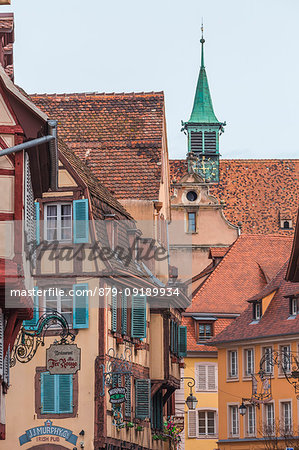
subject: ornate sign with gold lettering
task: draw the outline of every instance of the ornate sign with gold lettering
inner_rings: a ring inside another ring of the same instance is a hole
[[[46,366],[48,371],[52,374],[73,374],[80,370],[81,351],[76,344],[70,344],[62,345],[52,344],[46,351]]]

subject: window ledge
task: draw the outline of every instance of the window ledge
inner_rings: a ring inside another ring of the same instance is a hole
[[[226,382],[239,382],[239,377],[230,377],[226,379]]]
[[[288,320],[292,320],[296,319],[297,315],[291,315],[286,319]]]

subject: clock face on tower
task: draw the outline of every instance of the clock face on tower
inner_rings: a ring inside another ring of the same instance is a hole
[[[205,181],[213,182],[217,182],[219,180],[218,167],[218,159],[217,157],[201,155],[196,158],[195,164],[194,171],[204,178]]]

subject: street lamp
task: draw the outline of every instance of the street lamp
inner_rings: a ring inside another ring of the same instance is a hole
[[[182,377],[181,380],[186,380],[184,379],[192,380],[187,382],[187,384],[190,389],[190,393],[185,402],[189,410],[195,410],[196,406],[198,402],[197,398],[193,395],[192,388],[193,387],[195,386],[195,382],[194,378],[190,377]]]
[[[243,401],[242,400],[241,406],[240,404],[239,409],[240,415],[244,416],[246,413],[247,408]]]

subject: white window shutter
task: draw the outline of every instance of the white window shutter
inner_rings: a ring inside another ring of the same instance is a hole
[[[206,391],[207,389],[207,366],[201,364],[197,366],[198,370],[197,378],[198,386],[198,391]]]
[[[198,411],[196,410],[189,410],[188,413],[188,437],[191,438],[195,438],[197,437],[198,421]]]
[[[3,356],[4,346],[4,314],[2,313],[0,313],[0,375],[3,379],[4,360]]]
[[[207,375],[208,383],[208,390],[211,391],[215,391],[216,389],[216,367],[213,365],[208,365],[207,367],[207,371],[208,377]]]

